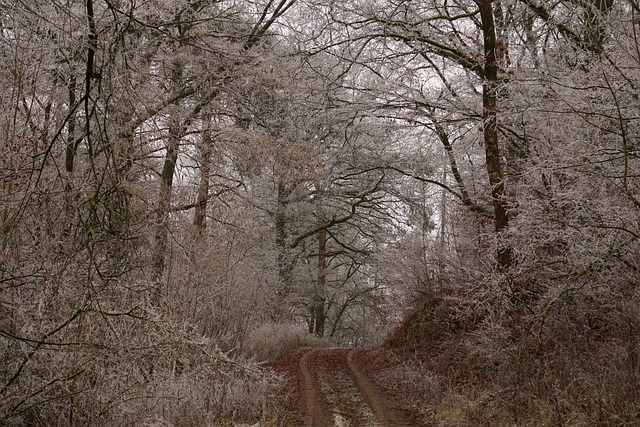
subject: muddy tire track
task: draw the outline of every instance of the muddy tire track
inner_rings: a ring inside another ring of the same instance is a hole
[[[303,383],[304,399],[306,407],[305,427],[324,427],[334,425],[331,414],[325,401],[321,396],[319,383],[316,374],[316,369],[310,368],[309,359],[315,356],[319,351],[318,349],[306,351],[300,360],[300,368],[303,378]]]
[[[349,368],[350,369],[358,387],[375,415],[379,423],[383,427],[411,427],[413,424],[407,420],[405,416],[400,409],[395,406],[373,383],[369,377],[358,366],[356,350],[353,350],[348,353],[347,360]]]
[[[314,349],[306,351],[300,359],[299,367],[302,375],[301,396],[305,404],[305,427],[353,426],[364,427],[400,427],[413,426],[414,424],[407,421],[404,415],[373,383],[366,373],[359,366],[356,350],[335,348],[337,349]]]

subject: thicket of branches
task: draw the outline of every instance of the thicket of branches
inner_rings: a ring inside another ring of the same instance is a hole
[[[376,93],[377,114],[405,122],[423,131],[422,147],[428,150],[432,168],[405,168],[402,172],[433,188],[440,187],[442,199],[430,198],[436,230],[414,226],[386,261],[389,283],[410,283],[423,306],[392,339],[424,348],[427,374],[418,363],[411,366],[440,392],[427,403],[432,421],[447,426],[447,413],[460,425],[634,425],[638,419],[638,325],[638,195],[637,108],[639,51],[637,41],[637,4],[630,2],[397,2],[381,5],[351,3],[341,8],[330,2],[326,6],[330,16],[352,31],[341,43],[361,45],[353,64],[371,77],[357,81],[362,90]],[[400,263],[406,270],[390,269]]]
[[[640,367],[638,142],[639,52],[636,3],[610,0],[544,2],[520,1],[275,1],[253,2],[173,0],[140,3],[117,0],[0,2],[0,238],[0,423],[11,425],[111,425],[272,420],[279,411],[270,399],[280,380],[248,359],[272,360],[289,346],[312,343],[319,336],[340,345],[372,345],[409,305],[421,307],[403,337],[439,346],[427,381],[442,392],[431,394],[435,422],[459,387],[477,384],[464,393],[469,402],[484,402],[486,410],[467,409],[467,425],[517,424],[628,425],[637,420]],[[439,376],[450,365],[484,372],[483,383]]]

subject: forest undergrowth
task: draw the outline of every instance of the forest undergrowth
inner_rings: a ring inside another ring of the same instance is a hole
[[[612,312],[612,306],[603,301],[598,304],[587,297],[567,294],[539,314],[534,311],[542,303],[535,298],[513,304],[511,297],[505,304],[509,310],[495,311],[495,305],[478,305],[478,293],[458,287],[429,298],[387,336],[379,350],[379,383],[399,393],[413,396],[427,426],[635,426],[640,424],[640,395],[638,389],[640,382],[636,307],[627,307],[628,312]]]

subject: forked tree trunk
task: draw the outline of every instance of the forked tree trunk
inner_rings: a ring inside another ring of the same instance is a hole
[[[153,255],[153,275],[152,279],[157,287],[156,291],[160,292],[162,278],[165,270],[166,256],[168,244],[168,237],[170,210],[172,194],[173,182],[178,156],[179,132],[176,126],[170,127],[163,167],[160,177],[160,188],[156,210],[155,233]]]

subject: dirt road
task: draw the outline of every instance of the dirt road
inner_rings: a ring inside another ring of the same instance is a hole
[[[288,366],[290,377],[299,384],[293,387],[293,401],[297,403],[297,412],[304,427],[397,427],[416,426],[388,397],[377,388],[363,367],[358,350],[338,348],[332,349],[302,349],[291,356]],[[293,361],[298,360],[297,366]]]

